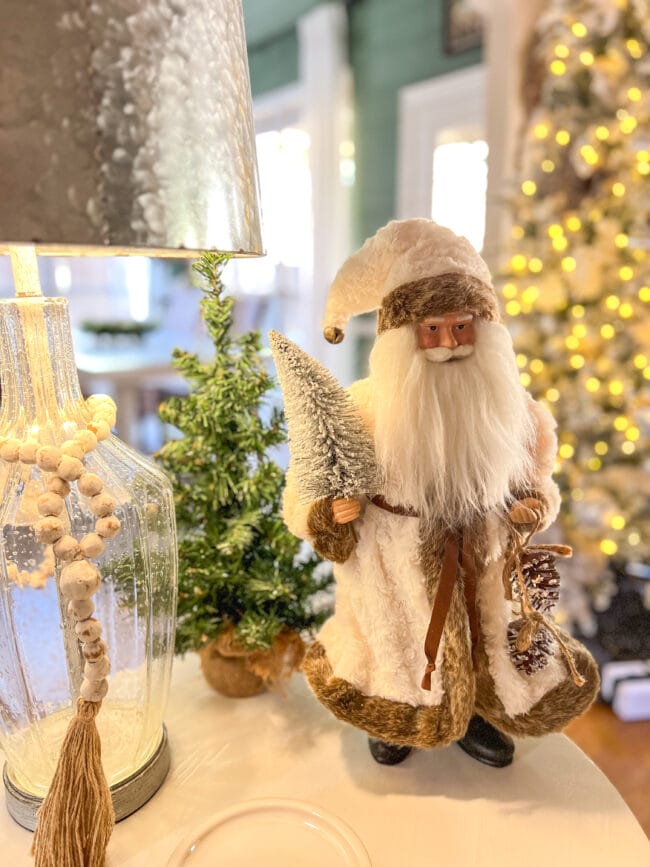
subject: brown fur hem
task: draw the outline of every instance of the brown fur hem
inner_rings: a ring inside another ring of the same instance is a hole
[[[405,324],[418,322],[430,316],[438,316],[457,311],[468,311],[480,318],[493,321],[499,321],[499,312],[496,294],[494,289],[477,278],[458,272],[452,272],[429,278],[425,278],[399,286],[390,292],[384,299],[378,314],[377,334],[400,327]]]
[[[332,510],[332,498],[325,498],[315,502],[310,509],[307,521],[308,531],[313,547],[320,556],[335,563],[344,563],[351,555],[355,548],[357,539],[352,523],[339,524],[334,521]]]
[[[347,681],[334,675],[324,647],[316,641],[307,651],[302,667],[311,688],[319,701],[339,719],[365,731],[372,736],[393,744],[426,749],[446,745],[457,740],[463,736],[467,728],[472,702],[467,706],[467,710],[454,717],[451,712],[449,694],[446,689],[441,705],[435,706],[416,706],[375,696],[367,696]]]
[[[586,711],[595,699],[600,685],[598,668],[590,653],[576,640],[564,635],[563,637],[573,656],[577,669],[587,682],[580,688],[573,681],[568,669],[564,680],[540,698],[538,702],[527,712],[513,717],[508,716],[501,701],[496,694],[488,666],[488,658],[483,645],[479,646],[476,653],[477,677],[476,712],[501,731],[514,736],[531,736],[536,737],[561,730],[571,721]]]

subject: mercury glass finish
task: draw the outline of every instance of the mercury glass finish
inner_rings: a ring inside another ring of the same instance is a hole
[[[247,56],[240,0],[0,0],[0,252],[17,243],[36,244],[39,255],[119,255],[123,253],[181,256],[211,249],[243,255],[262,253],[258,185]]]
[[[104,766],[110,786],[124,780],[144,765],[160,744],[172,662],[176,595],[176,559],[173,499],[167,478],[158,468],[111,435],[85,458],[86,468],[103,478],[106,491],[115,498],[122,529],[96,561],[102,577],[101,589],[94,597],[112,665],[109,690],[98,717]],[[34,540],[33,524],[38,518],[36,500],[44,489],[44,474],[36,467],[0,461],[0,743],[6,755],[10,780],[29,795],[44,796],[53,775],[61,743],[76,702],[82,678],[83,657],[65,603],[58,591],[58,574],[49,576],[42,589],[9,579],[14,563],[19,573],[32,572],[43,560],[46,548]],[[57,297],[0,301],[0,382],[2,393],[0,436],[36,436],[45,444],[59,444],[91,419],[78,386],[66,301]],[[95,522],[87,501],[72,482],[62,518],[70,523],[68,532],[78,539],[92,530]]]

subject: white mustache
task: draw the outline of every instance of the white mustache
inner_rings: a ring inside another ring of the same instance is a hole
[[[425,355],[428,360],[435,362],[444,362],[454,358],[465,358],[472,354],[474,350],[474,346],[470,344],[464,344],[451,349],[447,347],[443,347],[429,348],[424,350]]]

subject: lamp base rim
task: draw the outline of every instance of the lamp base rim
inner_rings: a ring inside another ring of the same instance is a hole
[[[132,814],[149,801],[162,785],[169,771],[171,755],[167,730],[163,723],[160,743],[148,760],[129,777],[110,787],[116,821],[120,821]],[[14,784],[9,775],[7,763],[4,764],[3,773],[7,809],[12,818],[21,826],[27,830],[34,831],[37,824],[37,813],[44,799],[25,792]]]

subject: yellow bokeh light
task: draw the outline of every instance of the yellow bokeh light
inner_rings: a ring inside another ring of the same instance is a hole
[[[626,46],[629,53],[634,59],[640,59],[643,54],[643,50],[638,40],[633,38],[626,39]]]
[[[552,239],[552,248],[558,252],[562,252],[567,249],[568,243],[567,239],[563,236],[559,236]]]
[[[535,182],[531,180],[527,180],[522,183],[521,188],[523,193],[528,196],[533,196],[537,190],[537,186]]]
[[[577,21],[572,24],[571,29],[575,37],[582,38],[587,35],[587,28],[584,23]]]
[[[629,238],[625,233],[618,233],[615,238],[615,244],[619,249],[623,249],[628,246]]]
[[[632,279],[634,275],[634,271],[632,267],[628,265],[624,265],[619,270],[619,276],[623,281],[627,281]]]
[[[650,286],[644,286],[639,289],[638,296],[641,301],[645,303],[650,302]]]
[[[618,431],[624,431],[629,425],[629,420],[624,416],[617,416],[614,421],[614,428]]]
[[[576,318],[582,318],[585,314],[585,310],[584,306],[580,305],[574,305],[571,309],[572,315]]]
[[[625,195],[626,189],[623,183],[617,182],[612,185],[612,194],[617,197],[622,197]]]
[[[642,92],[639,88],[635,86],[636,87],[630,87],[627,92],[627,95],[630,100],[634,102],[639,102],[642,98]]]
[[[545,396],[547,400],[551,402],[555,402],[559,400],[560,395],[559,391],[555,388],[549,388],[546,392]]]
[[[632,305],[626,302],[620,306],[619,310],[619,314],[622,318],[627,319],[632,317],[634,312]]]
[[[591,145],[583,145],[580,149],[580,154],[582,158],[588,165],[593,166],[597,164],[599,160],[599,156],[595,148]]]
[[[539,296],[539,291],[538,287],[534,286],[528,286],[522,293],[522,302],[526,305],[533,305]]]
[[[542,140],[548,136],[549,132],[549,127],[544,123],[540,123],[542,122],[536,124],[533,131],[536,138]]]
[[[624,383],[620,380],[612,380],[609,384],[609,392],[613,395],[621,395],[624,390]]]
[[[554,52],[556,56],[560,58],[565,59],[569,56],[569,49],[567,45],[562,43],[559,43],[554,46]]]
[[[516,300],[510,300],[506,305],[506,311],[508,315],[513,316],[517,316],[521,311],[521,307],[520,303]]]
[[[580,369],[584,366],[585,360],[583,356],[579,354],[575,354],[570,357],[570,364],[572,368],[576,369]]]
[[[607,453],[609,448],[607,443],[601,440],[596,442],[594,446],[594,450],[598,455],[602,456]]]
[[[596,128],[595,132],[596,138],[600,141],[604,141],[608,139],[610,134],[608,127],[601,125]]]
[[[583,322],[579,322],[578,324],[573,326],[571,330],[574,334],[582,340],[582,338],[587,336],[587,326]]]
[[[525,270],[527,265],[527,260],[525,256],[521,254],[515,254],[511,259],[510,263],[513,270],[519,272]]]
[[[620,303],[620,299],[615,295],[609,295],[605,300],[605,306],[610,310],[615,310],[619,307]]]
[[[505,299],[511,299],[516,297],[517,292],[517,288],[515,284],[511,283],[505,283],[502,289],[502,293]]]
[[[516,362],[518,366],[520,369],[525,367],[527,363],[527,357],[526,355],[522,353],[518,353],[516,356]]]
[[[571,140],[571,134],[566,130],[562,129],[557,132],[555,137],[556,141],[559,145],[564,146],[568,145]]]
[[[585,385],[586,389],[590,392],[595,392],[599,389],[600,385],[600,381],[595,377],[590,377],[586,380]]]
[[[644,176],[650,174],[650,163],[642,162],[637,165],[637,171],[640,175]]]
[[[624,454],[629,455],[633,454],[635,452],[636,448],[635,444],[630,441],[626,441],[621,445],[621,449]]]
[[[568,229],[573,232],[576,232],[580,230],[582,226],[582,221],[576,216],[574,215],[567,218],[566,223]]]
[[[552,173],[555,168],[555,164],[552,160],[548,159],[544,159],[541,164],[541,167],[544,173]]]
[[[635,546],[639,544],[641,539],[639,532],[633,531],[628,536],[628,542],[631,546]]]
[[[591,66],[594,61],[594,57],[593,52],[586,50],[580,52],[579,57],[580,61],[586,66]]]
[[[559,448],[558,453],[563,459],[567,459],[571,458],[574,454],[574,450],[573,446],[567,443],[563,443]]]
[[[511,237],[516,240],[521,240],[524,236],[524,231],[523,227],[518,225],[514,225],[511,229]]]
[[[562,269],[566,272],[573,272],[576,267],[576,260],[570,256],[566,256],[561,261],[561,265]]]
[[[550,64],[550,69],[551,73],[557,76],[563,75],[566,71],[566,65],[563,61],[559,59],[554,59]]]
[[[637,150],[636,156],[637,160],[643,162],[650,162],[650,151],[645,149]]]
[[[567,348],[571,350],[575,350],[579,348],[580,342],[578,338],[570,334],[565,340],[565,344]]]
[[[533,373],[537,374],[541,373],[544,368],[544,362],[540,359],[533,359],[530,364],[530,369]]]
[[[596,471],[600,469],[602,465],[602,461],[597,457],[591,457],[587,463],[588,468],[593,471]]]
[[[534,257],[529,260],[528,265],[529,270],[533,273],[540,273],[543,268],[543,264],[542,260],[537,257]]]
[[[621,530],[625,527],[626,523],[624,516],[620,515],[615,515],[611,518],[610,523],[611,527],[616,530]]]
[[[528,387],[529,386],[531,382],[531,378],[529,374],[525,372],[522,372],[519,377],[521,383],[524,387]]]
[[[645,354],[639,353],[634,358],[634,366],[639,369],[643,369],[647,364],[648,360]]]
[[[564,233],[561,225],[556,223],[555,224],[551,224],[548,228],[547,232],[550,238],[554,238],[561,237]]]
[[[618,546],[616,542],[612,540],[608,539],[603,539],[600,544],[600,548],[603,553],[609,556],[613,555],[618,551]]]
[[[630,134],[636,129],[637,125],[637,119],[631,116],[629,116],[620,121],[619,127],[622,133],[626,134]]]
[[[600,327],[600,332],[601,336],[605,339],[612,339],[615,334],[615,329],[611,324],[607,323]]]
[[[629,426],[625,432],[625,438],[635,443],[639,439],[640,435],[640,431],[638,427],[634,426]]]
[[[571,498],[576,501],[581,501],[584,497],[584,493],[581,488],[576,488],[571,491]]]

